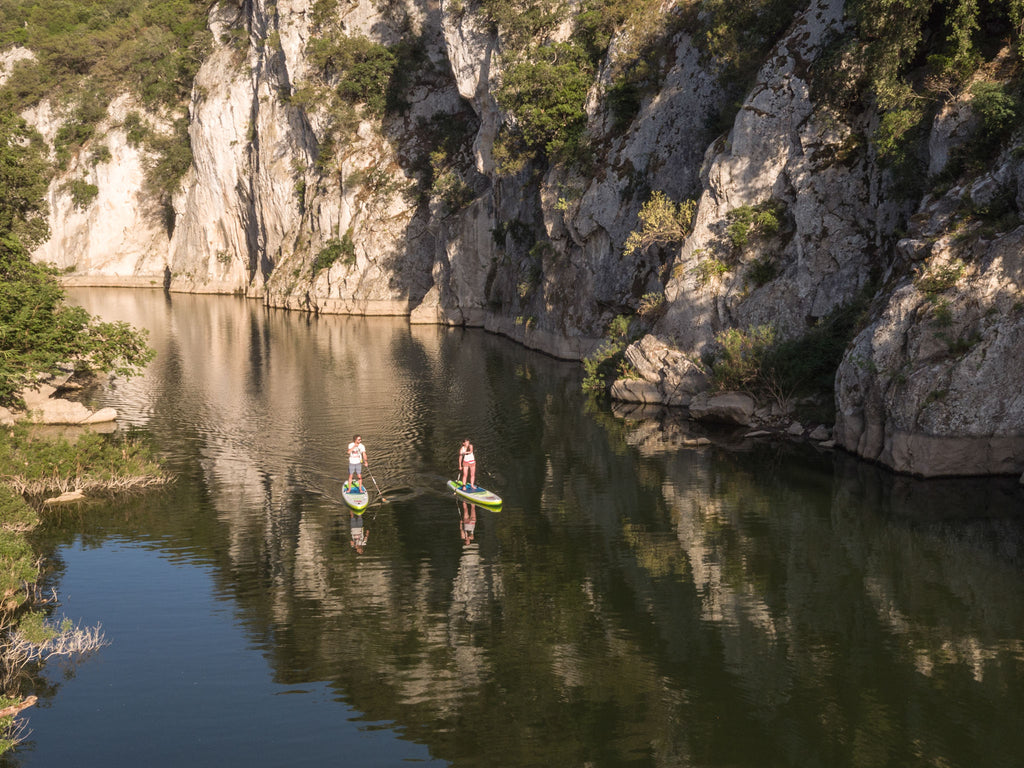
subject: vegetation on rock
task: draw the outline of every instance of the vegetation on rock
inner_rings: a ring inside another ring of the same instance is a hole
[[[65,117],[55,137],[56,166],[62,170],[87,142],[97,139],[98,125],[106,118],[108,105],[118,95],[130,92],[155,113],[181,113],[190,93],[194,77],[210,45],[209,33],[206,28],[208,3],[191,0],[58,0],[44,4],[29,0],[0,0],[0,52],[16,45],[29,49],[33,56],[18,60],[0,91],[0,122],[10,121],[12,116],[49,99]],[[187,131],[178,130],[170,137],[151,135],[147,146],[156,157],[150,172],[150,184],[161,192],[175,186],[184,172],[180,157],[191,159]],[[29,171],[44,183],[49,180],[50,168],[37,167]],[[80,193],[75,204],[86,202]]]
[[[21,118],[0,109],[0,182],[5,192],[0,198],[0,406],[18,405],[22,388],[69,365],[82,372],[113,372],[127,376],[138,373],[154,355],[146,343],[146,334],[122,322],[103,322],[77,307],[64,304],[64,293],[52,269],[32,262],[27,249],[45,239],[47,232],[44,197],[50,177],[43,143]],[[39,561],[26,537],[39,520],[22,495],[71,490],[120,490],[163,480],[159,467],[142,445],[130,442],[118,443],[97,435],[85,434],[76,442],[33,439],[25,427],[0,431],[0,679],[0,698],[5,706],[22,707],[21,688],[25,669],[52,654],[66,652],[63,638],[78,643],[82,636],[74,627],[46,627],[39,615],[31,612]],[[14,715],[0,716],[0,754],[19,740]],[[94,196],[94,186],[81,182],[73,195]]]
[[[642,206],[638,215],[640,228],[631,232],[627,238],[624,247],[624,254],[628,256],[639,250],[643,250],[656,245],[662,247],[674,244],[680,245],[690,233],[697,202],[691,199],[675,204],[663,191],[655,191]]]

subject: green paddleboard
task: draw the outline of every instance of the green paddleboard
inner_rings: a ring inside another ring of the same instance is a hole
[[[370,500],[368,491],[359,491],[357,486],[353,486],[351,490],[346,487],[343,491],[343,498],[346,504],[355,512],[360,513],[365,510],[368,505]]]
[[[473,490],[467,490],[468,487],[459,482],[451,480],[447,482],[447,486],[458,495],[472,502],[486,506],[498,506],[502,504],[502,499],[495,494],[478,486],[473,486]]]

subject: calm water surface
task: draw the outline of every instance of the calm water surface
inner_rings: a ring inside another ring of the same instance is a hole
[[[117,382],[95,402],[119,408],[122,424],[149,435],[179,478],[170,490],[64,512],[49,523],[40,543],[55,553],[56,615],[103,628],[110,645],[75,665],[48,664],[39,706],[28,711],[31,734],[7,766],[708,766],[1021,766],[1024,760],[1024,497],[1016,482],[921,482],[893,476],[844,456],[771,443],[752,446],[718,433],[710,446],[690,446],[693,427],[669,411],[645,419],[588,404],[579,392],[580,366],[553,360],[481,332],[410,326],[400,319],[314,317],[265,309],[244,299],[80,288],[69,296],[95,314],[148,328],[159,355],[143,378]],[[363,515],[364,546],[354,547],[349,513],[339,501],[348,441],[356,431],[365,438],[373,477],[388,500]],[[460,505],[445,490],[463,436],[475,441],[482,483],[505,497],[500,512]]]

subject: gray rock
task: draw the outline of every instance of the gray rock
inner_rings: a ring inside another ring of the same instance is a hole
[[[809,438],[816,441],[827,441],[831,436],[831,431],[823,425],[819,425],[809,433]]]
[[[690,417],[699,421],[708,421],[749,426],[754,409],[754,400],[747,394],[735,392],[729,392],[720,394],[701,393],[692,399],[689,406]]]

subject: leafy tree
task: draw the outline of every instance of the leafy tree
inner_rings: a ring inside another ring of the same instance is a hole
[[[517,132],[527,149],[536,154],[543,154],[551,161],[564,161],[576,158],[581,147],[586,124],[585,104],[592,79],[591,65],[583,49],[569,42],[540,46],[530,57],[512,65],[505,74],[503,83],[495,95],[499,105],[513,115]]]
[[[46,238],[47,228],[45,217],[46,208],[44,200],[51,174],[43,138],[20,117],[10,112],[0,111],[0,191],[0,236],[16,236],[30,248]]]
[[[38,375],[58,372],[61,365],[71,363],[79,372],[112,372],[126,376],[134,375],[152,359],[153,352],[146,344],[146,331],[133,329],[125,322],[103,322],[90,316],[83,308],[64,304],[64,291],[49,268],[33,263],[15,236],[0,236],[0,405],[11,405],[17,402],[19,392]]]
[[[64,305],[64,291],[55,278],[52,270],[31,261],[25,244],[34,245],[46,236],[43,195],[46,191],[49,175],[41,140],[21,119],[9,113],[0,113],[0,185],[5,190],[0,199],[0,405],[11,405],[18,399],[18,392],[38,374],[56,372],[61,364],[70,363],[84,371],[100,371],[131,375],[150,360],[153,354],[145,342],[145,332],[132,330],[126,323],[105,323],[89,316],[82,308]]]

